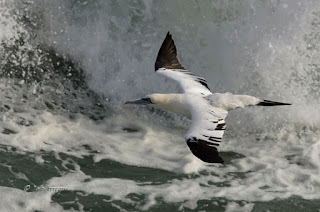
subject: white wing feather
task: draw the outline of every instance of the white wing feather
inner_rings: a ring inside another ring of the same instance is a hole
[[[208,88],[207,83],[205,79],[201,77],[193,75],[192,73],[186,70],[181,70],[169,69],[161,68],[156,71],[156,73],[157,73],[167,77],[179,83],[180,86],[185,93],[204,95],[206,96],[212,94]]]
[[[226,110],[220,108],[214,107],[210,105],[209,101],[203,98],[193,98],[195,101],[189,103],[188,105],[192,115],[192,123],[190,128],[185,138],[188,145],[193,154],[202,160],[206,162],[215,163],[220,163],[224,162],[218,153],[217,148],[220,144],[222,140],[223,135],[226,128],[225,120],[224,120],[228,113]]]
[[[165,39],[162,44],[159,50],[157,58],[155,64],[155,71],[160,74],[172,79],[179,83],[180,87],[182,88],[185,93],[190,93],[200,95],[207,95],[211,94],[206,81],[203,77],[196,76],[182,67],[182,66],[177,58],[177,51],[174,42],[170,33],[168,32]]]

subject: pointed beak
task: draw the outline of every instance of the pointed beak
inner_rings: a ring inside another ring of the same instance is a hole
[[[125,102],[125,104],[140,104],[144,105],[149,104],[153,104],[150,98],[143,98],[141,99],[130,101]]]

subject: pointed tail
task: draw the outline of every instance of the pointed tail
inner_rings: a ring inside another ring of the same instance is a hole
[[[289,103],[276,102],[274,101],[264,100],[257,104],[259,106],[279,106],[288,105],[292,105]]]

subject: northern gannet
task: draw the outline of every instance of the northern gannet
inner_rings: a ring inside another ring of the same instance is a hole
[[[184,93],[175,94],[152,94],[148,95],[143,98],[127,102],[124,104],[137,104],[150,105],[176,113],[186,116],[191,117],[192,121],[191,126],[185,137],[185,141],[193,154],[204,162],[213,163],[223,163],[223,159],[219,155],[217,149],[221,142],[226,126],[225,119],[229,111],[238,108],[242,108],[255,105],[262,106],[291,105],[291,104],[272,101],[264,100],[248,95],[236,95],[229,93],[212,93],[209,88],[205,79],[195,75],[182,67],[177,58],[176,48],[171,34],[168,32],[160,48],[155,64],[155,72],[165,76],[178,82]]]

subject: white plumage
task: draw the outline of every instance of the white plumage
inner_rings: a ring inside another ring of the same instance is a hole
[[[201,94],[202,95],[208,95],[212,94],[209,89],[206,88],[208,87],[204,87],[204,85],[208,86],[206,80],[200,77],[194,75],[190,72],[186,70],[160,68],[155,72],[157,73],[172,79],[179,83],[180,86],[185,93],[192,93],[197,95]]]
[[[230,93],[216,93],[212,94],[204,78],[197,76],[186,70],[182,67],[177,58],[176,48],[174,42],[169,31],[159,51],[155,65],[155,69],[156,73],[163,75],[178,82],[184,93],[180,94],[152,94],[140,99],[126,102],[126,104],[150,104],[156,107],[187,116],[192,117],[192,123],[190,128],[185,137],[185,139],[192,153],[203,161],[211,163],[222,163],[223,159],[219,156],[217,148],[221,143],[224,132],[226,128],[225,119],[229,111],[238,108],[254,105],[266,106],[283,105],[290,105],[290,104],[264,100],[252,96],[244,95],[234,95]]]

